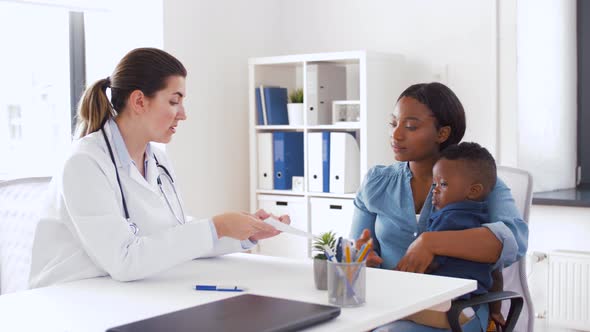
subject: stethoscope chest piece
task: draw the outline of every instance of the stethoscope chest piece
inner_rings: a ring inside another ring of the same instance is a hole
[[[137,225],[136,224],[136,223],[128,221],[128,224],[132,231],[134,235],[137,235],[139,231],[139,229]]]

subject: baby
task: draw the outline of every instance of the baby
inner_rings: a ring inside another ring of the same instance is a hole
[[[441,152],[439,160],[434,164],[433,171],[432,204],[434,209],[428,221],[427,232],[461,230],[480,227],[482,224],[490,222],[485,201],[486,197],[494,187],[496,182],[496,167],[494,159],[488,151],[476,143],[466,142],[450,146]],[[436,256],[425,273],[444,276],[473,279],[479,283],[475,291],[460,298],[467,299],[473,295],[486,294],[488,290],[495,291],[502,289],[502,276],[501,271],[492,269],[492,264],[480,263],[452,257]],[[426,310],[405,318],[421,324],[441,328],[449,328],[446,313]],[[490,309],[492,320],[503,322],[499,302],[493,304]],[[460,321],[461,325],[470,319],[465,315],[461,314]]]

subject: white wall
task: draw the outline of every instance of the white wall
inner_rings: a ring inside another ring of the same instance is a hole
[[[277,27],[280,23],[278,1],[268,0],[238,1],[234,0],[200,1],[169,0],[164,2],[164,48],[182,60],[188,71],[186,108],[188,120],[180,124],[178,131],[168,148],[178,176],[184,184],[181,188],[188,212],[197,217],[204,217],[230,210],[248,210],[249,200],[248,120],[248,68],[247,61],[249,57],[273,55],[280,52]]]
[[[140,47],[150,47],[163,48],[163,33],[162,0],[127,0],[114,3],[107,1],[103,8],[87,10],[85,14],[85,19],[87,83],[89,85],[98,80],[110,75],[121,58],[132,49]],[[141,15],[137,14],[137,8],[141,8]],[[70,0],[74,2],[85,2],[80,0]]]
[[[389,1],[326,0],[322,1],[303,0],[299,1],[281,1],[281,31],[284,53],[304,53],[358,49],[368,49],[383,52],[403,54],[408,60],[407,76],[414,83],[434,80],[434,75],[439,74],[456,93],[466,109],[468,126],[465,139],[479,142],[495,153],[496,149],[496,117],[494,88],[496,84],[495,69],[495,55],[493,51],[494,22],[495,18],[494,1],[475,1],[463,0],[441,1]],[[395,100],[398,96],[392,95],[392,111]]]

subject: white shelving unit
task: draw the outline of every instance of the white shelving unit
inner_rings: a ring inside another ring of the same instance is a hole
[[[363,50],[359,51],[294,55],[271,57],[253,58],[249,60],[249,137],[250,159],[250,207],[252,211],[262,208],[276,214],[288,213],[291,217],[293,226],[317,234],[332,229],[342,236],[349,236],[355,192],[340,194],[334,193],[312,192],[308,191],[308,133],[324,131],[339,132],[355,132],[360,152],[360,172],[359,177],[361,181],[369,168],[379,164],[392,164],[393,156],[389,142],[388,120],[397,97],[407,86],[403,73],[403,56],[375,53]],[[282,190],[262,190],[258,188],[257,169],[258,165],[257,134],[276,131],[290,131],[303,132],[304,142],[304,191]],[[307,78],[308,66],[325,63],[343,67],[346,73],[346,100],[357,101],[360,105],[360,121],[355,123],[308,125],[308,89]],[[290,93],[293,89],[302,88],[304,92],[304,125],[257,125],[257,115],[255,89],[261,85],[286,87]],[[260,241],[257,252],[262,254],[295,257],[311,257],[311,243],[303,238],[298,239],[288,234],[282,234],[272,239]]]

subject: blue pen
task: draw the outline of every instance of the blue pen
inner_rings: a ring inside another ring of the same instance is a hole
[[[338,262],[342,262],[342,256],[343,250],[342,246],[343,244],[342,242],[343,238],[341,237],[339,237],[337,241],[336,248],[336,258]]]
[[[216,291],[235,292],[241,292],[245,290],[243,287],[228,285],[196,285],[194,290],[205,291]]]

